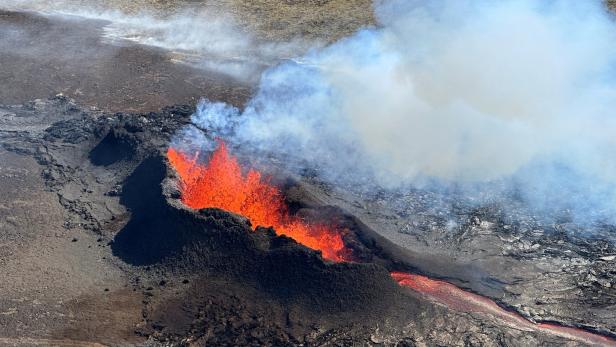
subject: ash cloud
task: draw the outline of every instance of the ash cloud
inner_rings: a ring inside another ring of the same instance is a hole
[[[455,185],[467,189],[495,189],[494,195],[513,192],[537,209],[570,211],[579,221],[614,220],[616,204],[616,117],[616,83],[614,74],[616,25],[601,1],[378,1],[375,5],[379,27],[365,30],[324,48],[318,48],[302,57],[264,71],[254,98],[242,110],[204,100],[194,116],[194,123],[243,147],[271,153],[298,165],[317,169],[322,178],[338,183],[361,184],[370,181],[383,187]]]

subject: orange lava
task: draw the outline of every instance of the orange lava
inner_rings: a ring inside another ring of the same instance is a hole
[[[329,226],[308,223],[295,216],[290,215],[280,190],[263,179],[259,171],[251,169],[244,175],[236,158],[230,155],[224,143],[221,142],[207,164],[198,163],[197,156],[190,158],[186,153],[170,147],[167,153],[169,161],[179,175],[183,203],[192,208],[219,208],[245,216],[256,226],[271,226],[278,234],[287,236],[310,248],[321,251],[325,259],[339,262],[352,260],[343,242],[340,230]],[[399,272],[392,272],[391,277],[402,286],[412,289],[428,299],[459,311],[488,315],[515,329],[547,333],[591,345],[608,346],[616,346],[616,340],[580,329],[545,323],[536,324],[513,312],[504,309],[490,299],[461,289],[450,283],[414,274]]]
[[[309,224],[297,217],[290,215],[280,190],[263,179],[261,173],[255,169],[251,169],[244,175],[236,157],[230,155],[225,144],[221,142],[207,164],[198,163],[196,157],[190,158],[187,154],[170,147],[167,153],[169,161],[179,175],[183,203],[189,207],[196,209],[207,208],[219,208],[245,216],[250,220],[253,226],[273,227],[277,234],[287,236],[310,248],[321,251],[324,258],[333,261],[343,261],[348,259],[340,230],[323,225]]]
[[[400,272],[391,272],[392,278],[402,286],[409,288],[423,295],[433,301],[459,311],[486,314],[495,318],[513,328],[530,331],[537,331],[584,343],[595,346],[616,346],[616,341],[608,337],[592,333],[585,330],[546,323],[534,323],[515,313],[502,308],[491,299],[463,290],[448,282],[431,279],[425,276]]]

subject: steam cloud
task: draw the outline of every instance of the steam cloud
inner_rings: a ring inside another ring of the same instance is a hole
[[[126,40],[161,48],[177,53],[176,59],[203,68],[220,71],[242,80],[250,81],[257,80],[261,71],[278,60],[304,51],[307,43],[299,41],[278,43],[260,41],[240,29],[231,16],[205,7],[191,13],[183,11],[166,18],[159,18],[144,13],[137,16],[127,15],[117,11],[92,12],[76,11],[75,14],[85,17],[110,21],[104,29],[104,35],[109,41]]]
[[[384,187],[391,187],[432,183],[470,187],[497,183],[509,192],[513,190],[534,207],[555,210],[570,209],[577,219],[614,219],[616,204],[616,119],[612,114],[616,108],[616,83],[614,74],[616,26],[601,1],[380,1],[375,6],[379,28],[364,30],[351,37],[270,69],[263,74],[257,93],[242,111],[222,103],[203,101],[194,117],[194,123],[238,145],[272,153],[284,158],[299,158],[330,181],[353,183],[367,177]]]
[[[146,8],[135,14],[127,14],[116,8],[94,2],[87,4],[73,0],[51,1],[33,0],[5,0],[0,3],[0,8],[12,10],[30,10],[49,15],[74,16],[108,22],[103,28],[103,38],[112,43],[120,43],[126,41],[157,47],[173,52],[176,60],[191,65],[224,73],[241,80],[250,81],[258,80],[260,72],[267,66],[272,65],[275,61],[305,52],[308,46],[319,45],[315,42],[308,43],[300,40],[285,43],[266,42],[259,40],[240,28],[232,17],[222,10],[205,5],[192,8],[181,8],[163,15]]]

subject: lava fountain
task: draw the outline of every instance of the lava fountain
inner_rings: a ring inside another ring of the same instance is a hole
[[[337,262],[352,261],[351,251],[345,247],[342,237],[344,231],[329,225],[309,223],[290,213],[280,189],[273,185],[256,170],[251,168],[244,174],[236,157],[230,155],[224,142],[220,141],[207,164],[200,163],[197,159],[198,155],[191,156],[181,150],[169,148],[167,154],[170,163],[179,175],[183,204],[195,209],[208,208],[218,208],[242,215],[248,218],[254,226],[273,227],[277,234],[286,236],[312,249],[321,251],[323,258]],[[592,345],[616,346],[616,341],[610,338],[579,329],[544,323],[534,323],[515,313],[504,309],[491,299],[463,290],[450,283],[415,274],[392,271],[391,276],[399,285],[410,289],[424,296],[430,300],[458,311],[478,313],[491,316],[509,326],[520,330],[542,332]]]
[[[262,177],[262,173],[252,168],[244,175],[236,157],[230,155],[224,142],[221,141],[207,164],[197,163],[197,156],[191,158],[188,154],[170,147],[167,153],[169,161],[179,175],[183,203],[189,207],[196,209],[207,208],[218,208],[242,215],[248,218],[254,226],[273,227],[277,234],[286,236],[312,249],[321,251],[324,258],[336,262],[351,260],[348,252],[345,248],[342,238],[343,231],[335,227],[322,224],[308,223],[296,216],[290,214],[281,191]]]

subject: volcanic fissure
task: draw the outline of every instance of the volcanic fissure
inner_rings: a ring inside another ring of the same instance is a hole
[[[251,169],[244,175],[236,158],[229,155],[225,142],[220,142],[219,147],[213,154],[208,165],[201,165],[184,153],[170,147],[167,154],[169,160],[180,176],[182,193],[182,201],[188,206],[195,209],[206,208],[218,208],[242,215],[248,218],[254,226],[273,227],[276,232],[291,238],[309,248],[321,251],[324,258],[333,261],[351,260],[349,252],[345,248],[340,234],[344,232],[331,225],[306,223],[299,218],[290,214],[280,190],[267,182],[259,171]]]
[[[255,230],[259,227],[272,227],[277,234],[286,236],[311,249],[320,251],[324,259],[335,262],[344,262],[355,261],[352,249],[346,247],[342,236],[349,231],[327,222],[309,223],[290,213],[281,190],[274,185],[256,169],[252,168],[244,173],[238,159],[230,154],[225,142],[219,139],[217,149],[213,152],[207,165],[198,161],[199,153],[191,155],[177,148],[170,147],[167,152],[169,162],[179,176],[182,202],[192,209],[217,208],[241,215],[249,219]],[[463,290],[452,284],[417,274],[395,271],[391,271],[391,277],[401,286],[407,288],[434,302],[459,311],[471,312],[486,315],[518,329],[543,332],[593,345],[603,345],[616,346],[616,340],[581,329],[568,327],[547,323],[535,323],[512,311],[503,308],[491,299]]]

